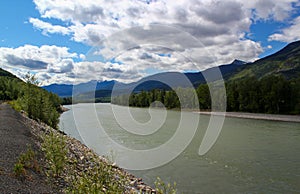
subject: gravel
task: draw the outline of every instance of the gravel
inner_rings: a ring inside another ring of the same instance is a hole
[[[21,179],[14,174],[13,170],[14,166],[18,160],[20,154],[25,153],[29,145],[37,154],[37,159],[39,163],[43,164],[43,158],[39,148],[37,144],[36,145],[37,140],[35,136],[31,133],[31,129],[25,125],[25,120],[23,116],[19,113],[15,111],[7,104],[0,104],[0,171],[0,193],[4,194],[13,193],[44,193],[42,194],[51,193],[57,193],[55,187],[46,181],[46,176],[42,173],[38,173],[29,169],[26,172],[26,177],[23,179]]]

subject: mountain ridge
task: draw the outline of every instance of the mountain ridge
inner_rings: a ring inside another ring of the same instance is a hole
[[[126,90],[138,92],[144,90],[146,91],[154,89],[163,89],[168,90],[172,88],[179,87],[188,87],[192,86],[196,87],[201,84],[206,83],[205,76],[204,78],[203,74],[211,75],[218,67],[221,73],[227,78],[231,75],[231,73],[235,72],[243,65],[247,63],[240,60],[235,59],[232,63],[228,64],[224,64],[219,66],[210,68],[200,72],[191,73],[189,72],[185,73],[175,72],[163,72],[148,76],[141,79],[135,82],[130,83],[126,84],[115,80],[110,80],[100,81],[92,80],[88,82],[75,85],[69,84],[53,84],[46,86],[42,86],[46,90],[57,94],[62,97],[67,97],[72,96],[73,87],[75,86],[75,95],[85,93],[90,93],[91,91],[104,90],[122,90]],[[182,82],[183,75],[187,77],[190,82]],[[214,77],[212,74],[211,81],[215,81],[220,78],[218,76]]]
[[[232,77],[231,76],[230,80],[237,80],[253,76],[259,79],[271,74],[280,75],[284,76],[286,79],[290,79],[295,78],[300,75],[300,41],[296,41],[287,45],[283,48],[275,53],[265,57],[257,60],[252,63],[248,63],[244,65],[243,69]]]

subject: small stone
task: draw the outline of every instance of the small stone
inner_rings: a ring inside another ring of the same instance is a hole
[[[143,185],[137,185],[137,187],[135,187],[139,190],[144,190],[145,186]]]
[[[131,186],[136,187],[137,187],[137,180],[133,180],[135,181],[131,181],[130,184]]]

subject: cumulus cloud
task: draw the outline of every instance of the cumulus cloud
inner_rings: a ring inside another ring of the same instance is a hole
[[[292,22],[290,26],[281,30],[281,32],[273,34],[270,37],[269,35],[269,40],[271,41],[273,40],[285,42],[290,42],[295,41],[300,39],[300,16],[296,18],[292,21]]]
[[[86,82],[90,80],[113,80],[113,79],[124,82],[135,81],[146,75],[145,73],[138,71],[136,67],[134,66],[107,61],[106,62],[92,61],[74,62],[74,60],[80,57],[85,59],[85,56],[81,54],[71,53],[67,47],[61,47],[45,45],[39,47],[31,45],[26,45],[16,48],[12,48],[0,47],[0,59],[1,67],[8,70],[21,78],[29,71],[35,74],[39,80],[43,85],[54,83],[77,83]],[[140,58],[144,58],[141,55]],[[143,69],[145,66],[141,66]]]
[[[46,69],[50,66],[60,65],[62,60],[69,58],[76,58],[78,57],[76,53],[70,53],[67,47],[63,47],[44,45],[40,47],[31,45],[25,45],[17,48],[13,48],[1,47],[0,50],[0,61],[8,66],[16,67],[16,66],[31,70],[37,70]]]
[[[128,82],[135,81],[142,78],[142,77],[146,75],[141,72],[138,71],[134,66],[120,65],[119,63],[107,62],[102,62],[96,61],[90,62],[87,61],[83,62],[79,62],[74,64],[74,69],[72,73],[74,77],[73,82],[76,83],[85,82],[91,80],[115,80],[128,83]]]
[[[206,1],[200,0],[172,1],[171,0],[149,1],[136,0],[120,1],[88,0],[84,1],[76,0],[67,0],[63,1],[55,0],[51,1],[47,0],[34,0],[36,7],[43,18],[53,18],[72,23],[71,29],[74,34],[75,41],[87,41],[88,37],[95,38],[91,34],[97,35],[100,39],[120,30],[136,26],[141,26],[153,23],[158,23],[172,25],[184,24],[199,29],[198,32],[212,29],[212,25],[216,24],[221,26],[226,29],[219,29],[222,34],[231,31],[224,27],[231,28],[233,34],[235,31],[243,31],[248,29],[252,19],[272,19],[280,21],[286,19],[294,8],[291,4],[299,1],[295,0],[288,0],[277,2],[270,0],[254,0],[250,1],[238,0],[227,0],[229,1],[211,0]],[[41,28],[47,30],[41,24]],[[217,34],[211,34],[212,37]]]
[[[69,59],[71,58],[67,59],[63,59],[56,64],[50,64],[48,67],[48,72],[51,73],[63,73],[72,72],[73,68],[74,68],[74,64],[73,59]]]
[[[7,64],[15,66],[21,66],[26,67],[30,69],[43,69],[47,68],[48,63],[38,60],[39,59],[34,59],[22,58],[12,54],[7,54],[5,57]]]
[[[58,33],[64,35],[70,34],[71,31],[67,28],[62,26],[57,25],[53,25],[49,23],[42,21],[36,18],[30,18],[29,21],[34,27],[38,29],[42,29],[42,33],[45,35],[49,34]]]
[[[41,47],[30,45],[26,45],[16,48],[0,47],[0,62],[3,68],[8,69],[20,77],[23,77],[24,74],[29,71],[42,73],[41,82],[44,79],[48,79],[53,73],[57,74],[70,73],[74,68],[74,63],[73,59],[78,58],[78,54],[74,53],[70,53],[68,47],[62,47],[46,45],[40,46]]]
[[[57,47],[57,52],[48,46],[49,53],[38,48],[30,48],[27,56],[24,48],[17,50],[1,52],[7,64],[38,70],[44,69],[46,71],[40,73],[43,78],[57,82],[70,81],[85,81],[93,79],[113,79],[127,82],[136,80],[156,70],[163,71],[175,71],[202,70],[217,65],[229,63],[235,58],[247,61],[253,61],[264,51],[260,43],[249,39],[246,35],[250,30],[251,24],[258,20],[286,21],[294,10],[298,0],[273,1],[269,0],[253,0],[249,1],[239,0],[188,0],[182,1],[160,0],[151,1],[141,0],[113,1],[97,0],[33,0],[42,18],[30,18],[29,22],[36,28],[41,30],[43,34],[48,35],[54,33],[69,36],[72,40],[97,47],[100,61],[89,61],[91,57],[68,52],[67,48]],[[290,27],[270,36],[269,40],[289,41],[299,39],[300,19],[296,18],[292,23]],[[63,25],[54,24],[46,21],[60,20]],[[83,62],[74,62],[73,58],[79,58],[87,61]]]

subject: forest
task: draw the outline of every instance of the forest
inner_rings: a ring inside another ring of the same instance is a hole
[[[38,82],[36,78],[32,75],[27,74],[24,78],[27,82],[24,82],[19,79],[14,77],[4,76],[0,76],[0,101],[7,101],[11,104],[13,108],[19,111],[23,110],[27,113],[29,117],[33,119],[42,121],[56,129],[59,122],[60,101],[61,102],[60,98],[56,94],[50,93],[43,89],[38,86]]]
[[[286,79],[282,76],[274,75],[271,75],[258,79],[254,77],[250,77],[240,80],[226,81],[226,93],[227,111],[240,112],[265,113],[278,114],[300,114],[300,78],[296,78],[289,80]],[[158,107],[164,106],[169,109],[182,109],[180,108],[194,109],[199,105],[201,111],[205,110],[207,111],[211,110],[211,97],[208,85],[206,84],[202,84],[195,88],[178,88],[168,91],[156,89],[149,91],[142,91],[138,93],[128,94],[112,97],[112,103],[114,104],[138,107],[147,107],[151,106]]]

